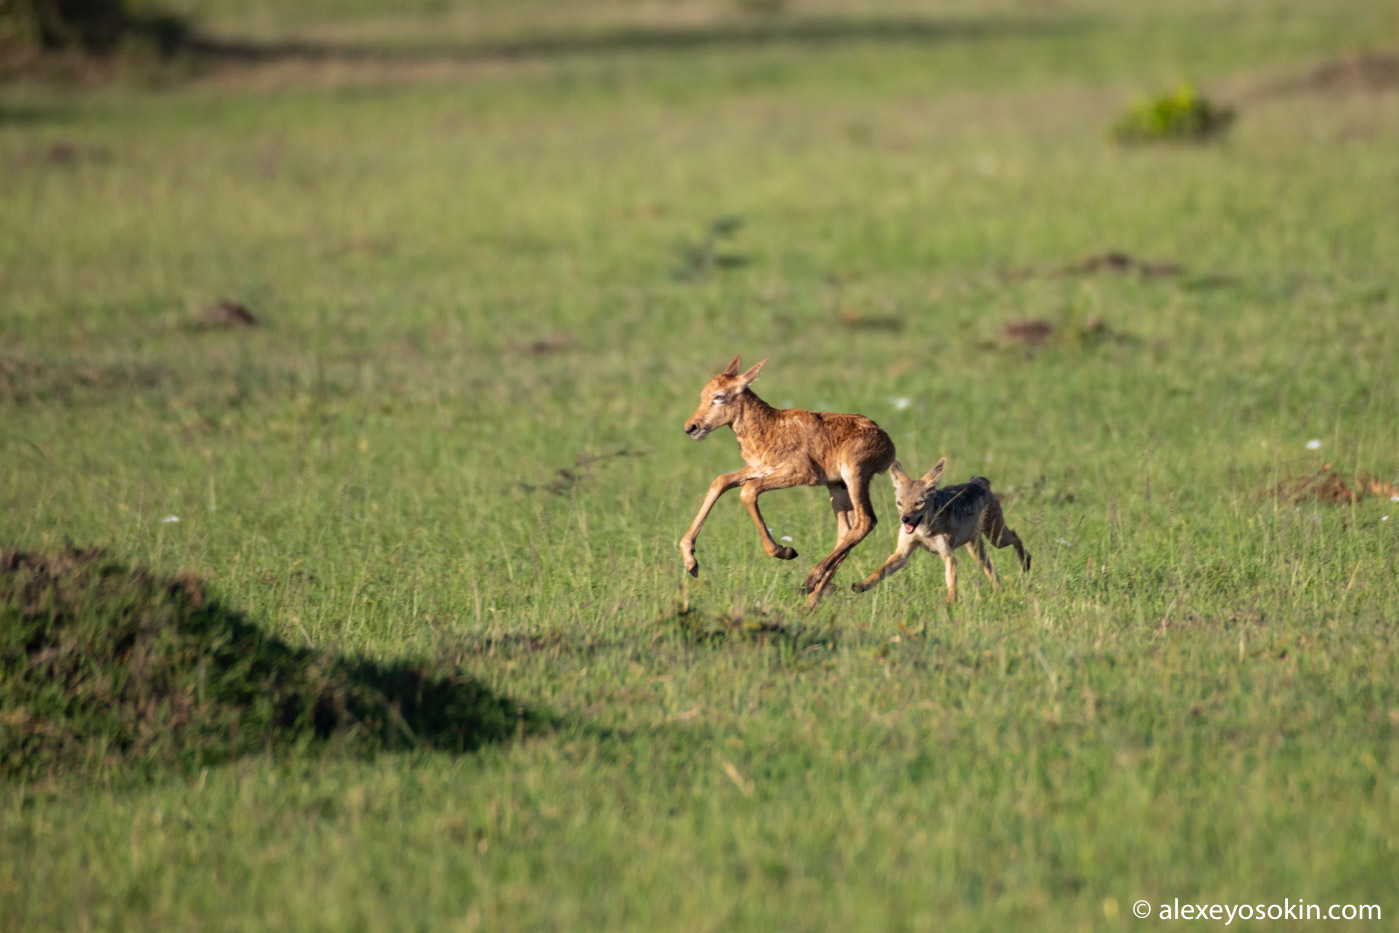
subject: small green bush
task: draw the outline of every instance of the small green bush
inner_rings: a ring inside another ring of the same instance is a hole
[[[212,764],[245,754],[333,741],[340,747],[362,753],[403,747],[467,751],[485,742],[507,738],[539,720],[463,675],[451,664],[379,663],[289,646],[208,597],[197,579],[187,576],[162,579],[106,558],[98,551],[71,550],[58,554],[25,554],[0,549],[0,777],[38,778],[80,769],[87,774],[120,770]]]
[[[1235,115],[1233,109],[1216,105],[1201,96],[1194,86],[1183,82],[1174,92],[1153,98],[1144,98],[1135,103],[1113,126],[1113,137],[1122,142],[1173,141],[1200,141],[1209,139],[1225,131],[1231,124]]]
[[[105,56],[119,52],[154,53],[162,57],[170,57],[189,39],[190,26],[183,17],[164,12],[155,4],[137,0],[0,0],[0,50],[27,50],[33,52],[78,52],[95,56]]]
[[[76,48],[97,52],[110,50],[120,39],[130,20],[126,4],[121,0],[0,0],[0,41],[23,46],[37,46],[45,49]]]

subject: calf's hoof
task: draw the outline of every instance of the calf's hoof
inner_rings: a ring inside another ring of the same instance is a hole
[[[851,590],[856,593],[863,593],[870,588],[861,582],[857,582],[851,584]]]
[[[785,546],[781,546],[774,552],[772,556],[781,560],[792,560],[798,556],[798,552],[793,548]]]

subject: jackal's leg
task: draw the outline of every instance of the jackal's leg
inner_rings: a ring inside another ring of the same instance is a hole
[[[881,566],[862,581],[852,584],[852,590],[857,593],[866,591],[873,587],[879,581],[903,568],[916,548],[916,539],[912,536],[900,532],[895,551],[891,554]]]
[[[854,517],[849,529],[831,553],[813,568],[804,585],[804,590],[810,593],[806,606],[808,610],[814,609],[819,602],[824,589],[852,548],[872,532],[878,522],[869,497],[868,478],[855,469],[842,472],[848,494],[854,507]]]
[[[948,591],[947,598],[947,602],[950,606],[955,600],[956,596],[957,573],[955,559],[951,551],[950,550],[940,553],[945,565],[945,578]]]
[[[741,494],[741,500],[753,519],[758,529],[765,552],[770,556],[785,560],[789,560],[799,556],[793,548],[779,545],[774,541],[758,507],[757,499],[762,493],[771,489],[789,488],[789,483],[769,477],[763,477],[750,480],[744,484]]]
[[[699,567],[694,557],[694,546],[698,535],[709,513],[721,495],[734,487],[742,485],[751,475],[747,469],[721,475],[711,483],[706,498],[691,525],[679,543],[686,570],[693,576],[697,576]]]
[[[993,589],[999,589],[999,580],[994,567],[989,559],[979,533],[973,540],[967,543],[966,548],[971,555],[973,560],[983,571],[990,581]]]
[[[1016,532],[1006,526],[999,502],[994,500],[988,508],[984,526],[987,539],[998,549],[1013,546],[1017,551],[1023,571],[1028,572],[1031,566],[1031,558]]]
[[[921,539],[924,546],[929,550],[941,557],[944,563],[946,584],[948,592],[947,601],[949,605],[956,599],[957,571],[951,537],[941,534],[927,538]]]

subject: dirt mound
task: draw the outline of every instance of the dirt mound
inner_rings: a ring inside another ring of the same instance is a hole
[[[1286,83],[1281,89],[1289,91],[1348,92],[1377,92],[1399,87],[1399,52],[1370,52],[1345,57],[1319,65],[1309,74]]]
[[[1042,277],[1086,275],[1109,272],[1127,275],[1134,274],[1144,278],[1158,278],[1180,276],[1186,271],[1180,264],[1169,260],[1160,261],[1144,260],[1122,251],[1112,250],[1050,268],[1031,267],[1012,270],[1002,273],[1003,278],[1011,281]]]
[[[1056,324],[1044,319],[1031,318],[1008,321],[1003,325],[998,339],[987,345],[992,348],[1007,349],[1017,347],[1038,348],[1054,346],[1063,347],[1092,347],[1107,343],[1127,344],[1135,339],[1129,334],[1113,329],[1100,316],[1094,315],[1081,321],[1069,320]]]
[[[1110,271],[1122,273],[1136,273],[1146,277],[1162,277],[1179,275],[1183,271],[1180,265],[1171,261],[1153,261],[1143,260],[1120,251],[1112,251],[1088,257],[1064,267],[1065,274],[1090,274],[1102,271]]]
[[[1294,502],[1315,501],[1332,504],[1351,504],[1369,495],[1399,502],[1399,484],[1384,480],[1373,474],[1362,471],[1353,477],[1343,477],[1327,462],[1316,472],[1292,477],[1279,484],[1276,491],[1285,500]]]
[[[159,388],[171,381],[171,372],[162,367],[133,363],[109,364],[6,358],[0,358],[0,404],[9,403],[19,405],[54,403],[65,404],[80,400],[107,401],[123,394]]]
[[[194,318],[194,325],[199,328],[208,329],[219,329],[253,327],[258,326],[259,320],[243,305],[234,301],[222,300],[200,311]]]
[[[161,578],[110,559],[97,549],[71,549],[57,554],[26,554],[0,548],[0,777],[40,777],[71,771],[113,773],[114,768],[200,766],[255,752],[319,743],[363,753],[414,746],[463,752],[542,722],[540,718],[493,694],[449,664],[386,664],[310,651],[284,643],[210,597],[201,581],[190,575]]]

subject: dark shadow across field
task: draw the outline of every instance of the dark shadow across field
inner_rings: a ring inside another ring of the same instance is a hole
[[[72,122],[72,110],[66,106],[48,103],[42,105],[0,102],[0,127],[13,126],[22,126],[26,127],[64,124]]]
[[[460,754],[556,725],[554,720],[492,690],[447,660],[387,661],[341,655],[288,644],[207,594],[201,581],[187,574],[163,579],[90,548],[53,553],[24,553],[0,549],[0,775],[42,776],[214,764],[250,754],[318,744],[353,755],[420,748]]]
[[[426,44],[394,46],[295,39],[265,41],[235,37],[192,34],[184,39],[180,48],[193,53],[247,63],[295,60],[316,61],[412,62],[432,60],[466,62],[628,53],[668,53],[792,43],[817,48],[860,42],[930,44],[1021,36],[1064,35],[1085,31],[1082,18],[991,18],[915,17],[866,19],[826,17],[770,20],[699,27],[625,27],[592,34],[538,35],[514,39],[442,41]]]

